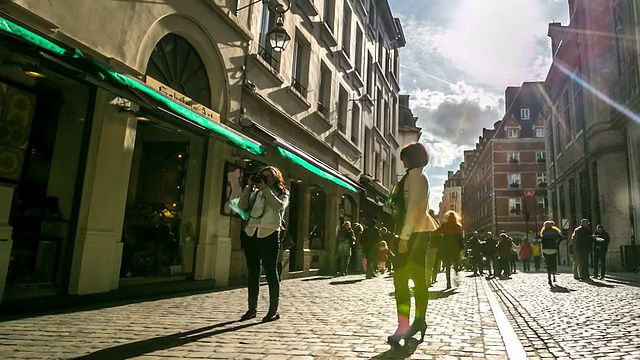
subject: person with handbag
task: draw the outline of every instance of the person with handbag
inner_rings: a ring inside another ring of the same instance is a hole
[[[414,142],[405,146],[400,153],[400,157],[407,172],[394,188],[389,199],[395,210],[395,223],[396,231],[400,230],[397,253],[394,260],[394,282],[396,306],[398,325],[396,331],[386,339],[391,346],[398,346],[403,339],[405,343],[414,335],[420,331],[422,342],[426,329],[426,311],[429,298],[426,269],[432,270],[434,255],[429,262],[427,253],[431,246],[431,233],[438,228],[437,222],[428,214],[429,182],[422,170],[428,164],[429,155],[423,144]],[[411,298],[409,286],[410,278],[414,283],[415,311],[415,320],[410,326]]]
[[[286,187],[280,170],[272,166],[268,166],[261,169],[257,175],[252,175],[239,200],[238,206],[249,214],[248,222],[242,234],[244,251],[248,270],[248,311],[241,317],[241,321],[257,317],[257,306],[259,290],[260,268],[262,264],[268,284],[270,304],[268,312],[262,321],[267,322],[280,319],[278,308],[280,287],[277,266],[280,248],[280,233],[282,229],[282,221],[285,209],[289,203],[289,192]]]
[[[342,226],[341,226],[337,236],[337,249],[336,253],[338,258],[338,275],[347,275],[348,270],[349,266],[349,262],[351,255],[351,247],[355,244],[356,238],[353,230],[349,221],[345,221]]]

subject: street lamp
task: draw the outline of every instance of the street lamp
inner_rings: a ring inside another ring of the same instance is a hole
[[[275,28],[266,33],[266,37],[270,44],[272,49],[277,52],[283,52],[291,39],[291,37],[284,27],[283,15],[291,8],[291,0],[285,0],[286,4],[286,8],[281,4],[276,5],[274,11],[279,14],[276,20]],[[239,11],[249,7],[257,3],[262,2],[264,6],[268,6],[270,0],[256,0],[242,7],[236,9],[236,16]]]

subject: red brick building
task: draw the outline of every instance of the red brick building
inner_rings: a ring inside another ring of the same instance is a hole
[[[505,231],[514,238],[524,238],[528,232],[530,239],[546,218],[548,212],[545,137],[545,129],[543,116],[542,82],[524,82],[521,87],[507,87],[505,94],[505,115],[502,120],[495,123],[493,129],[483,129],[475,150],[465,151],[461,171],[463,179],[462,194],[462,212],[465,231],[494,232]]]

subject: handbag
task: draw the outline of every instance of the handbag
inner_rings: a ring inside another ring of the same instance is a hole
[[[288,250],[294,247],[295,246],[295,242],[287,230],[286,225],[285,219],[281,219],[281,227],[279,231],[279,237],[280,245],[283,250]]]

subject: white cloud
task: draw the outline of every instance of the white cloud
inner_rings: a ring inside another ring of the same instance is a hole
[[[456,145],[448,141],[429,134],[423,134],[420,140],[429,150],[430,156],[429,168],[435,167],[444,168],[449,167],[452,165],[457,164],[463,159],[463,151],[469,147]],[[446,180],[445,176],[444,180]]]
[[[433,209],[436,214],[439,212],[439,203],[441,202],[443,194],[443,186],[439,186],[437,187],[431,187],[429,193],[429,209]]]

